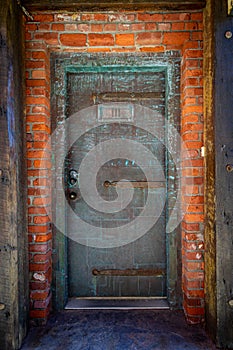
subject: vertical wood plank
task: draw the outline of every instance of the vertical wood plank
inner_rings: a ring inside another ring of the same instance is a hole
[[[217,316],[216,311],[216,247],[215,224],[215,152],[214,103],[214,85],[215,71],[214,62],[215,58],[214,27],[214,0],[208,0],[206,8],[204,12],[204,70],[205,74],[204,83],[204,133],[205,155],[206,153],[205,162],[205,219],[206,217],[205,226],[205,308],[206,326],[214,341],[216,337]]]
[[[16,3],[9,0],[2,0],[0,6],[0,60],[1,64],[0,77],[0,85],[1,89],[0,100],[0,209],[0,297],[0,350],[19,349],[26,330],[27,317],[28,307],[28,275],[27,254],[26,249],[27,245],[26,208],[26,178],[24,156],[24,125],[23,66],[23,35],[22,16]]]
[[[208,75],[206,82],[206,146],[207,150],[206,159],[208,168],[207,175],[208,175],[206,191],[206,207],[207,219],[206,234],[207,250],[206,261],[207,265],[206,274],[207,326],[209,330],[215,338],[218,346],[222,348],[233,348],[233,277],[232,273],[233,267],[233,207],[232,203],[233,193],[233,172],[227,171],[227,165],[233,164],[233,124],[232,111],[233,91],[232,87],[233,67],[232,63],[233,51],[233,37],[230,32],[226,36],[226,32],[233,31],[233,18],[227,16],[227,1],[210,0],[207,7],[209,21],[213,23],[207,24],[206,37],[206,43],[210,50],[210,54],[206,51],[206,66]],[[214,284],[214,275],[216,271],[216,281]],[[213,39],[213,45],[208,41]],[[209,101],[207,96],[208,92],[210,94]],[[215,157],[215,170],[213,167]],[[216,266],[215,263],[215,254],[216,256]],[[208,64],[207,60],[211,60]]]
[[[227,172],[226,168],[227,164],[233,164],[233,120],[232,113],[233,91],[232,81],[233,71],[232,59],[233,55],[233,38],[226,39],[225,35],[226,31],[233,30],[233,21],[232,17],[227,17],[227,2],[215,0],[216,15],[215,20],[215,35],[216,55],[215,60],[216,64],[215,81],[215,145],[216,167],[216,232],[217,254],[217,341],[219,346],[233,348],[233,307],[231,304],[233,301],[233,276],[232,272],[233,268],[233,207],[232,203],[233,193],[233,172]]]

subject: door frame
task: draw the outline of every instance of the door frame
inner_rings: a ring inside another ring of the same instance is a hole
[[[118,66],[142,67],[157,70],[163,70],[167,79],[166,84],[166,111],[165,122],[176,128],[179,134],[180,128],[180,69],[181,57],[179,51],[170,51],[163,53],[117,53],[113,54],[105,53],[90,54],[84,53],[51,53],[51,108],[52,130],[53,132],[58,126],[63,124],[66,118],[66,90],[67,74],[71,72],[77,72],[84,69],[103,68]],[[68,300],[67,241],[67,236],[61,232],[53,224],[53,301],[54,308],[58,310],[63,310]],[[167,297],[170,308],[182,308],[181,275],[181,229],[179,224],[171,233],[166,232],[167,242]],[[169,155],[167,151],[167,191],[168,195],[167,202],[167,218],[171,215],[176,199],[179,188],[179,179],[177,179],[175,166],[173,162],[169,161]],[[52,207],[53,222],[58,220],[60,224],[59,227],[63,227],[63,232],[66,232],[66,224],[64,219],[65,207],[64,198],[60,189],[53,196],[53,209]],[[56,144],[56,152],[66,155],[65,139],[65,135],[61,136]],[[62,173],[57,176],[57,172],[56,157],[53,161],[53,166],[52,177],[56,188],[56,183],[60,182],[58,178]],[[59,199],[59,208],[54,205]]]

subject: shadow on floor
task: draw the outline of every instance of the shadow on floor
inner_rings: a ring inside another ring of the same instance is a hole
[[[124,311],[112,311],[108,310],[104,311],[90,310],[86,311],[64,311],[52,316],[45,327],[30,328],[31,329],[21,349],[26,350],[36,349],[37,350],[126,350],[130,349],[134,350],[138,349],[145,350],[179,350],[184,349],[193,350],[197,350],[201,349],[210,350],[216,349],[205,333],[201,326],[188,325],[185,320],[183,313],[179,311],[160,311],[156,310]]]

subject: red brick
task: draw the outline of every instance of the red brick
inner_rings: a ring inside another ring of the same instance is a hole
[[[31,214],[43,214],[41,215],[47,214],[47,212],[45,208],[41,207],[29,207],[28,209],[28,213]]]
[[[58,33],[54,32],[50,32],[46,33],[35,33],[34,38],[34,39],[39,40],[43,40],[46,44],[51,45],[57,45],[58,43]]]
[[[134,45],[134,34],[116,34],[116,45],[125,46],[130,46]]]
[[[49,158],[50,154],[49,156],[48,150],[46,153],[46,150],[39,150],[41,151],[36,150],[36,151],[34,150],[32,151],[28,151],[27,153],[27,157],[30,158],[40,158],[44,159],[45,158]]]
[[[37,309],[42,309],[47,308],[51,300],[51,296],[48,297],[44,300],[38,301],[34,301],[34,308]]]
[[[143,31],[144,31],[145,27],[145,24],[143,23],[133,23],[131,26],[132,32]]]
[[[34,300],[45,300],[48,296],[49,294],[49,290],[45,291],[31,291],[30,294],[30,298]]]
[[[158,23],[158,30],[161,31],[170,31],[171,29],[171,23]]]
[[[37,141],[33,143],[33,147],[36,148],[41,148],[41,141],[48,141],[49,135],[44,133],[45,132],[34,132],[33,137],[34,141]]]
[[[50,261],[51,256],[52,254],[51,249],[48,253],[44,254],[45,253],[41,254],[35,254],[33,255],[33,259],[32,263],[44,263]]]
[[[44,66],[46,66],[44,61],[40,60],[42,61],[38,61],[26,60],[26,64],[25,65],[26,69],[44,68],[46,67]]]
[[[27,32],[28,31],[36,31],[38,27],[38,25],[34,23],[27,23],[25,28]]]
[[[50,222],[50,218],[47,216],[35,216],[33,219],[34,224],[42,224]]]
[[[185,57],[192,58],[202,58],[203,56],[203,50],[193,49],[192,50],[190,49],[185,52]]]
[[[60,23],[53,23],[51,29],[57,31],[64,31],[65,27],[64,24]]]
[[[202,315],[200,316],[204,315],[204,307],[190,307],[189,306],[185,307],[185,309],[187,314],[192,316],[197,315],[199,316]]]
[[[95,13],[93,15],[93,20],[96,21],[106,21],[108,16],[107,14]]]
[[[103,30],[103,25],[101,24],[91,24],[91,32],[102,32]]]
[[[191,34],[192,40],[203,40],[203,32],[201,31],[195,31],[197,32],[192,32]]]
[[[180,31],[184,30],[184,26],[185,26],[184,22],[173,22],[175,23],[171,23],[172,27],[171,30],[174,31]]]
[[[204,218],[204,215],[202,214],[185,214],[184,219],[186,221],[191,223],[198,222],[203,222]]]
[[[70,31],[74,32],[77,31],[77,27],[78,28],[76,23],[67,23],[69,24],[65,24],[65,31]]]
[[[182,137],[183,141],[185,141],[190,140],[188,141],[196,140],[200,140],[200,135],[199,133],[187,132],[185,134],[183,129],[182,133]]]
[[[145,33],[139,33],[136,37],[136,43],[139,45],[146,45],[161,44],[162,40],[162,34],[158,32],[151,33],[147,32],[143,32]]]
[[[49,31],[51,27],[51,24],[47,23],[42,23],[38,24],[38,30],[41,31]]]
[[[145,23],[145,30],[151,31],[152,29],[152,31],[157,30],[158,26],[157,23],[152,22],[150,23]]]
[[[27,82],[27,86],[31,87],[38,86],[43,87],[47,87],[48,84],[47,83],[45,79],[28,79]]]
[[[30,316],[30,318],[34,319],[47,318],[48,314],[48,310],[47,309],[41,310],[43,309],[39,309],[35,310],[30,310],[29,314]]]
[[[46,178],[38,178],[40,179],[36,179],[33,181],[33,185],[36,186],[46,186],[50,185],[51,181],[50,179]],[[38,173],[38,175],[43,175],[41,174],[42,170],[41,169]],[[34,174],[34,176],[37,176],[37,174]]]
[[[36,205],[40,206],[43,206],[51,203],[51,199],[49,198],[37,198],[37,197],[33,199],[33,205],[38,206]],[[41,227],[41,231],[40,231],[38,226],[36,226],[32,227],[34,226],[30,227],[31,231],[30,232],[47,232],[45,229],[44,231]],[[37,230],[38,228],[38,231]]]
[[[117,27],[116,24],[110,23],[106,23],[108,24],[104,24],[103,31],[116,31]]]
[[[31,196],[40,196],[47,195],[48,191],[48,189],[34,188],[28,188],[28,195]]]
[[[43,131],[49,134],[50,134],[50,126],[49,128],[46,124],[42,124],[34,123],[32,125],[32,130],[35,131]]]
[[[54,16],[51,14],[36,14],[38,15],[34,15],[33,18],[34,22],[49,22],[49,23],[53,21],[54,20]]]
[[[156,14],[139,13],[138,15],[138,19],[139,21],[143,21],[150,22],[148,21],[155,22],[162,22],[163,20],[163,15],[161,14],[156,13]]]
[[[86,44],[87,36],[84,34],[70,34],[66,33],[68,34],[60,34],[60,41],[62,45],[67,46],[86,46]]]
[[[91,47],[92,48],[88,48],[87,51],[88,52],[103,52],[101,53],[106,52],[110,52],[111,51],[110,48],[106,48],[105,46],[105,48]]]
[[[198,12],[196,13],[192,13],[191,15],[191,19],[197,21],[203,21],[203,13],[202,12]]]
[[[118,25],[118,31],[121,31],[119,32],[124,31],[129,31],[130,30],[131,32],[131,24],[125,23],[121,23],[119,24]]]
[[[86,23],[80,23],[82,24],[78,24],[77,27],[78,31],[83,32],[89,32],[90,30],[90,25]]]
[[[202,196],[190,196],[192,197],[187,197],[187,201],[188,200],[190,204],[200,204],[204,203],[204,197]]]
[[[30,290],[33,290],[37,291],[39,290],[43,291],[47,289],[48,287],[48,283],[47,281],[43,282],[39,281],[32,281],[34,282],[30,282],[29,287],[30,285]]]
[[[197,22],[186,22],[185,25],[185,30],[191,31],[196,30],[198,29],[198,25]]]
[[[32,78],[35,79],[33,78],[38,79],[42,79],[46,78],[46,72],[45,70],[37,69],[38,70],[33,70],[32,73]]]
[[[33,238],[31,234],[30,236],[29,242],[39,242],[37,243],[41,242],[41,243],[50,241],[52,238],[52,233],[47,233],[49,234],[39,235],[38,234],[34,235],[35,237]]]
[[[168,45],[183,45],[185,41],[189,40],[190,36],[190,33],[188,32],[172,32],[170,33],[164,33],[163,42],[163,44]]]
[[[30,243],[29,246],[29,251],[32,252],[36,252],[47,253],[48,249],[49,251],[49,247],[48,243],[42,244],[38,244]]]
[[[89,34],[88,37],[88,42],[90,46],[113,46],[114,44],[114,38],[112,34]]]
[[[141,46],[140,51],[145,52],[163,52],[165,51],[165,47],[163,46],[161,46],[157,45],[159,46],[148,47],[150,46],[146,47],[142,47]]]

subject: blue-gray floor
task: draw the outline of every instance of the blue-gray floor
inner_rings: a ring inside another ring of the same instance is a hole
[[[30,332],[23,345],[21,350],[29,350],[33,349],[40,350],[123,350],[131,349],[134,350],[138,349],[145,350],[180,350],[186,349],[191,350],[216,349],[209,339],[201,326],[193,326],[187,324],[181,311],[161,311],[155,310],[107,311],[87,310],[85,311],[66,311],[53,315],[45,327],[41,327],[31,328]]]

